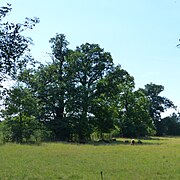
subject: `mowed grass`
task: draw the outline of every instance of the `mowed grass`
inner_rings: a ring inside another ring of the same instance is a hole
[[[156,180],[161,179],[180,179],[180,138],[161,138],[158,140],[144,140],[142,145],[132,145],[121,143],[125,139],[120,139],[121,142],[115,142],[111,144],[94,144],[84,145],[61,143],[44,143],[40,146],[32,145],[26,145],[10,144],[0,145],[0,179],[4,180],[17,179],[19,180],[24,179],[48,179],[62,179],[71,180],[75,179],[94,180],[101,180],[101,170],[103,175],[103,180],[117,180],[126,179],[131,180],[152,179]]]

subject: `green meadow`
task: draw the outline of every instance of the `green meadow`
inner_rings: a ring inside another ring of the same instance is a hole
[[[156,138],[158,139],[142,140],[143,144],[138,144],[132,145],[123,143],[125,139],[118,139],[118,141],[107,144],[103,143],[80,144],[58,143],[43,143],[39,145],[30,145],[10,144],[0,145],[0,179],[4,180],[19,179],[17,180],[26,179],[48,179],[58,179],[71,180],[75,179],[92,180],[115,180],[126,179],[130,180],[153,179],[157,180],[160,179],[180,179],[180,138]]]

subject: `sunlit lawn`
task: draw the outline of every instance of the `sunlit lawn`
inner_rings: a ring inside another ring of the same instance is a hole
[[[10,144],[0,145],[0,179],[33,179],[67,179],[71,180],[75,179],[94,180],[101,180],[101,170],[103,175],[104,180],[109,180],[132,179],[136,180],[143,179],[172,179],[180,180],[180,138],[163,138],[155,140],[143,140],[143,145],[131,145],[123,143],[124,139],[120,139],[121,143],[117,142],[110,144],[94,144],[84,145],[60,143],[44,143],[40,146],[34,145],[26,145]]]

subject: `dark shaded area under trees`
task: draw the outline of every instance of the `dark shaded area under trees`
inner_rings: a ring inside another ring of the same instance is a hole
[[[2,20],[11,10],[11,6],[7,4],[7,7],[0,7],[0,71],[1,77],[0,82],[5,81],[7,76],[13,78],[17,83],[9,89],[1,87],[1,96],[2,102],[1,115],[0,130],[4,141],[23,142],[47,140],[52,141],[74,141],[85,142],[92,139],[93,135],[103,140],[105,134],[111,134],[112,136],[135,137],[142,137],[150,135],[180,135],[180,126],[179,115],[175,114],[169,117],[162,119],[160,114],[170,108],[175,108],[174,103],[165,97],[159,95],[165,88],[161,85],[157,85],[152,83],[145,85],[144,89],[135,90],[134,77],[131,75],[119,65],[114,64],[110,53],[105,51],[97,44],[92,44],[86,43],[79,46],[74,50],[68,48],[69,43],[64,34],[58,34],[49,41],[52,49],[51,62],[46,64],[38,64],[34,61],[29,53],[29,46],[32,41],[21,35],[21,32],[27,29],[31,29],[40,21],[36,18],[33,19],[27,18],[24,24],[3,23]]]

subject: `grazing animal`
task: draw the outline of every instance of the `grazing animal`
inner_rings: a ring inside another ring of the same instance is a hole
[[[126,140],[123,142],[128,143],[129,143],[129,140]]]
[[[131,145],[134,145],[135,144],[135,140],[133,138],[131,141]]]
[[[137,143],[139,144],[142,144],[142,141],[140,140],[139,139]]]

